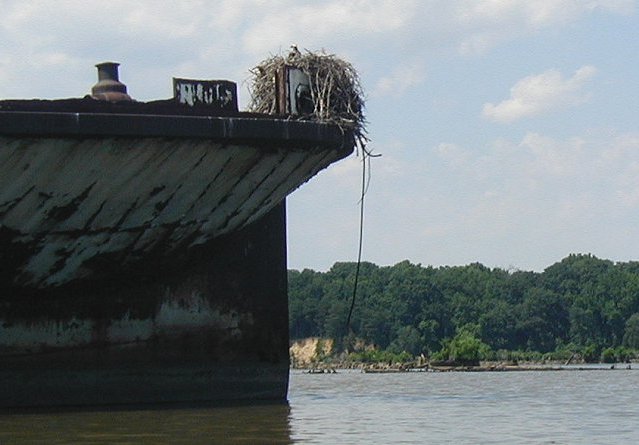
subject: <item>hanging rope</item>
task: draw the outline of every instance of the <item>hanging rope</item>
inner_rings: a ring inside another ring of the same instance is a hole
[[[359,278],[362,258],[364,219],[364,202],[370,181],[370,157],[379,157],[381,154],[374,155],[366,149],[366,148],[362,143],[362,173],[361,192],[359,204],[360,205],[359,224],[359,232],[358,251],[355,275],[353,290],[346,326],[348,332],[352,332],[351,325],[352,314],[354,309],[358,287]]]

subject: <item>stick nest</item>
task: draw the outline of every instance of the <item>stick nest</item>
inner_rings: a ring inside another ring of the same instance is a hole
[[[360,83],[359,76],[351,64],[331,54],[309,52],[301,53],[296,47],[292,47],[292,51],[285,57],[277,55],[263,61],[257,66],[250,70],[252,77],[250,85],[251,100],[249,111],[268,114],[273,114],[277,112],[277,103],[275,79],[277,71],[285,65],[293,66],[300,69],[309,76],[311,97],[314,105],[314,110],[312,114],[300,116],[297,118],[337,124],[341,129],[352,131],[358,144],[363,148],[368,140],[366,136],[366,121],[364,115],[364,104],[363,93]]]

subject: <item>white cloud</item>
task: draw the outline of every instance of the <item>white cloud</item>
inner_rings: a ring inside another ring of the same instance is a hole
[[[528,162],[528,174],[532,174],[538,178],[561,177],[583,174],[585,170],[584,166],[591,164],[584,155],[585,151],[584,147],[585,141],[580,138],[572,138],[564,141],[555,139],[532,132],[526,134],[518,146],[520,149],[532,156],[532,162]],[[597,156],[591,160],[597,159]]]
[[[472,226],[489,228],[494,226],[494,217],[511,226],[531,224],[526,220],[536,215],[545,215],[548,224],[558,229],[568,218],[573,223],[603,217],[609,218],[639,209],[639,133],[628,133],[616,136],[605,135],[597,137],[576,136],[562,140],[530,131],[518,141],[497,140],[484,147],[467,148],[450,143],[439,144],[433,151],[444,161],[432,173],[432,186],[447,178],[447,184],[461,184],[460,195],[452,188],[442,195],[455,208],[465,208],[466,218],[456,224],[468,224],[463,230],[472,230]],[[447,207],[442,203],[438,203],[437,208]]]
[[[437,145],[435,152],[448,160],[451,154],[463,152],[464,163],[442,162],[426,174],[417,177],[417,183],[410,186],[431,198],[430,205],[397,207],[401,202],[393,201],[388,211],[399,214],[409,213],[425,227],[447,225],[443,247],[425,233],[412,243],[424,249],[427,244],[430,248],[429,255],[443,258],[456,248],[467,253],[469,260],[490,261],[495,258],[498,264],[528,265],[532,259],[540,266],[546,266],[571,252],[589,251],[608,258],[614,250],[632,252],[637,246],[634,235],[637,231],[627,222],[634,220],[639,206],[639,133],[615,135],[588,132],[571,138],[557,138],[537,133],[529,133],[518,139],[502,139],[481,147],[464,147],[449,143]],[[431,261],[416,253],[414,258],[420,261]],[[407,251],[420,249],[405,245]],[[444,260],[436,260],[434,264],[441,264]]]
[[[463,148],[456,144],[452,143],[440,143],[435,147],[434,151],[436,155],[449,164],[454,167],[458,167],[463,165],[467,163],[471,156],[469,151]]]
[[[594,214],[611,212],[615,208],[639,207],[639,133],[628,133],[617,135],[579,136],[561,139],[529,131],[518,141],[498,140],[479,150],[472,150],[449,143],[442,143],[436,147],[436,152],[447,161],[460,159],[464,162],[447,162],[441,174],[466,181],[469,185],[468,192],[473,200],[485,197],[508,197],[509,202],[522,201],[530,207],[553,208],[557,214],[561,213],[558,209],[572,208],[583,209],[585,203],[593,204],[588,210]],[[581,212],[577,217],[586,216]]]
[[[367,1],[352,1],[332,0],[324,3],[284,1],[264,9],[263,14],[243,35],[244,50],[254,54],[262,54],[280,46],[284,41],[286,45],[295,43],[302,47],[324,46],[336,41],[352,41],[363,36],[387,33],[400,30],[411,21],[417,3],[413,1],[403,1],[400,6],[396,1],[385,0]]]
[[[133,3],[121,0],[113,0],[96,4],[92,2],[59,0],[61,1],[3,2],[3,14],[0,18],[0,59],[12,69],[3,77],[8,80],[0,85],[0,97],[75,97],[85,95],[95,81],[94,64],[108,59],[121,62],[121,78],[134,98],[140,100],[156,99],[171,92],[170,82],[171,76],[228,78],[240,81],[246,76],[246,70],[257,60],[249,59],[241,50],[242,20],[253,20],[252,15],[267,7],[264,2],[230,1],[220,2],[213,6],[205,1],[174,2],[162,1],[141,1]],[[99,16],[100,30],[96,30],[96,16]]]
[[[621,204],[626,207],[635,209],[639,208],[639,133],[629,133],[616,137],[610,141],[605,148],[597,165],[597,169],[603,171],[609,171],[613,172],[613,185],[616,196]]]
[[[635,0],[463,0],[455,3],[455,18],[466,34],[462,36],[459,51],[463,54],[480,54],[501,42],[523,35],[540,31],[545,28],[561,26],[579,20],[582,16],[593,13],[598,10],[619,14],[631,14],[634,10]]]
[[[537,28],[570,22],[576,19],[581,15],[589,13],[598,9],[618,13],[631,13],[634,7],[634,0],[466,0],[461,2],[459,6],[463,8],[460,17],[466,21],[494,22],[509,21],[519,21],[532,28]]]
[[[158,91],[170,90],[171,75],[210,77],[225,77],[241,81],[247,76],[247,69],[274,52],[287,51],[291,43],[313,50],[324,48],[356,63],[349,53],[362,54],[382,42],[391,44],[411,32],[419,2],[408,0],[400,3],[388,0],[362,1],[330,1],[322,2],[283,0],[275,2],[259,0],[224,0],[213,5],[204,1],[174,2],[141,0],[134,3],[121,0],[113,0],[96,5],[92,2],[67,0],[26,2],[9,0],[2,2],[4,12],[0,18],[0,59],[12,68],[10,73],[2,74],[10,82],[0,85],[0,97],[60,97],[83,95],[94,82],[93,64],[108,59],[121,62],[124,81],[136,99],[143,100],[158,97]],[[43,60],[48,67],[47,79],[38,80],[36,73],[41,72]],[[51,53],[57,54],[55,59],[68,62],[51,66]],[[100,16],[100,32],[96,32],[95,16]],[[51,79],[64,79],[64,82],[52,82]],[[415,76],[408,83],[418,81]]]
[[[535,116],[544,112],[576,105],[582,103],[588,99],[588,95],[583,93],[583,88],[596,73],[596,69],[592,66],[583,66],[575,72],[574,76],[566,80],[558,70],[549,70],[537,75],[532,75],[519,80],[510,90],[510,98],[497,104],[489,103],[484,104],[482,112],[483,117],[496,122],[507,123],[515,121],[525,117]]]
[[[423,83],[426,76],[425,70],[423,62],[420,60],[398,66],[387,76],[381,78],[377,81],[376,85],[371,94],[372,97],[381,96],[393,96],[397,97],[401,96],[408,90]]]
[[[306,0],[220,0],[213,5],[203,0],[185,2],[112,0],[100,3],[76,0],[30,1],[4,0],[0,20],[0,59],[13,69],[3,77],[9,81],[0,85],[0,97],[60,97],[84,93],[93,83],[92,65],[107,58],[122,62],[122,69],[134,97],[142,100],[158,97],[158,91],[164,91],[171,75],[198,76],[225,76],[241,81],[248,68],[273,52],[286,51],[291,43],[313,50],[324,48],[350,60],[360,69],[365,81],[370,72],[371,91],[383,97],[394,89],[404,92],[424,81],[423,62],[408,62],[403,74],[390,73],[391,67],[381,74],[382,66],[395,66],[403,60],[430,60],[435,52],[457,47],[468,53],[481,52],[535,29],[536,23],[546,26],[574,21],[597,9],[618,13],[631,12],[634,2],[626,0],[603,1],[553,0],[504,1],[488,0],[402,0],[329,0],[322,2]],[[38,80],[36,74],[49,53],[55,53],[69,65],[60,63],[51,68],[45,81]],[[96,16],[100,17],[100,32],[96,32]],[[137,73],[137,78],[126,77],[127,72]],[[88,67],[83,75],[75,74],[84,67]],[[59,85],[49,79],[65,79]]]

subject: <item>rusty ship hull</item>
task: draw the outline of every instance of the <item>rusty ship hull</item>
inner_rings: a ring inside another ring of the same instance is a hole
[[[193,403],[232,400],[286,400],[288,376],[288,331],[285,197],[323,168],[353,152],[352,139],[336,126],[312,122],[284,120],[276,117],[234,114],[218,116],[168,112],[161,114],[115,111],[107,112],[59,110],[45,105],[26,110],[0,110],[0,404],[1,408]]]
[[[0,236],[6,240],[1,253],[3,272],[9,275],[14,285],[22,287],[46,288],[101,274],[98,265],[102,258],[117,259],[118,265],[127,266],[161,256],[172,257],[178,252],[242,228],[258,220],[294,190],[321,170],[350,152],[339,129],[328,125],[271,119],[222,117],[109,115],[70,113],[13,113],[0,111]]]

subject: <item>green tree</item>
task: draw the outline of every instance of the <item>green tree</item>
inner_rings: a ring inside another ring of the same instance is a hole
[[[567,304],[562,296],[548,289],[532,288],[527,291],[520,308],[521,312],[518,327],[519,335],[529,351],[550,352],[556,348],[558,340],[566,340],[568,336],[569,325]]]
[[[418,330],[411,326],[401,326],[399,329],[389,347],[389,351],[395,353],[407,352],[413,355],[417,355],[421,353],[423,349],[423,344],[421,336]]]
[[[639,350],[639,312],[629,317],[625,324],[625,330],[623,340],[623,344],[628,347]]]
[[[442,337],[438,334],[439,330],[439,321],[432,319],[428,319],[426,320],[422,320],[418,325],[418,329],[421,336],[421,340],[422,346],[425,352],[430,353],[438,349]]]
[[[517,345],[517,320],[515,307],[507,302],[502,300],[491,302],[479,318],[479,331],[481,339],[493,349],[516,349]]]
[[[453,339],[445,343],[439,356],[444,359],[451,360],[457,363],[469,365],[478,365],[480,360],[484,358],[491,349],[473,334],[470,330],[462,329]]]
[[[319,306],[324,296],[323,274],[307,269],[301,272],[293,270],[288,272],[289,312],[289,322],[290,336],[294,339],[315,336],[319,335],[320,329],[324,322],[323,317],[318,314]]]
[[[355,339],[386,349],[431,353],[444,344],[449,348],[457,337],[469,329],[472,337],[496,350],[547,352],[565,349],[567,344],[590,359],[598,360],[605,348],[613,348],[617,357],[622,356],[620,346],[639,348],[639,262],[615,263],[588,255],[570,255],[541,273],[490,269],[478,263],[462,266],[432,268],[404,261],[389,267],[379,267],[371,263],[362,263],[356,302],[349,329],[346,324],[353,288],[356,263],[336,262],[328,272],[302,271],[289,271],[289,296],[290,332],[292,338],[319,336],[333,337],[338,345],[354,344]]]

